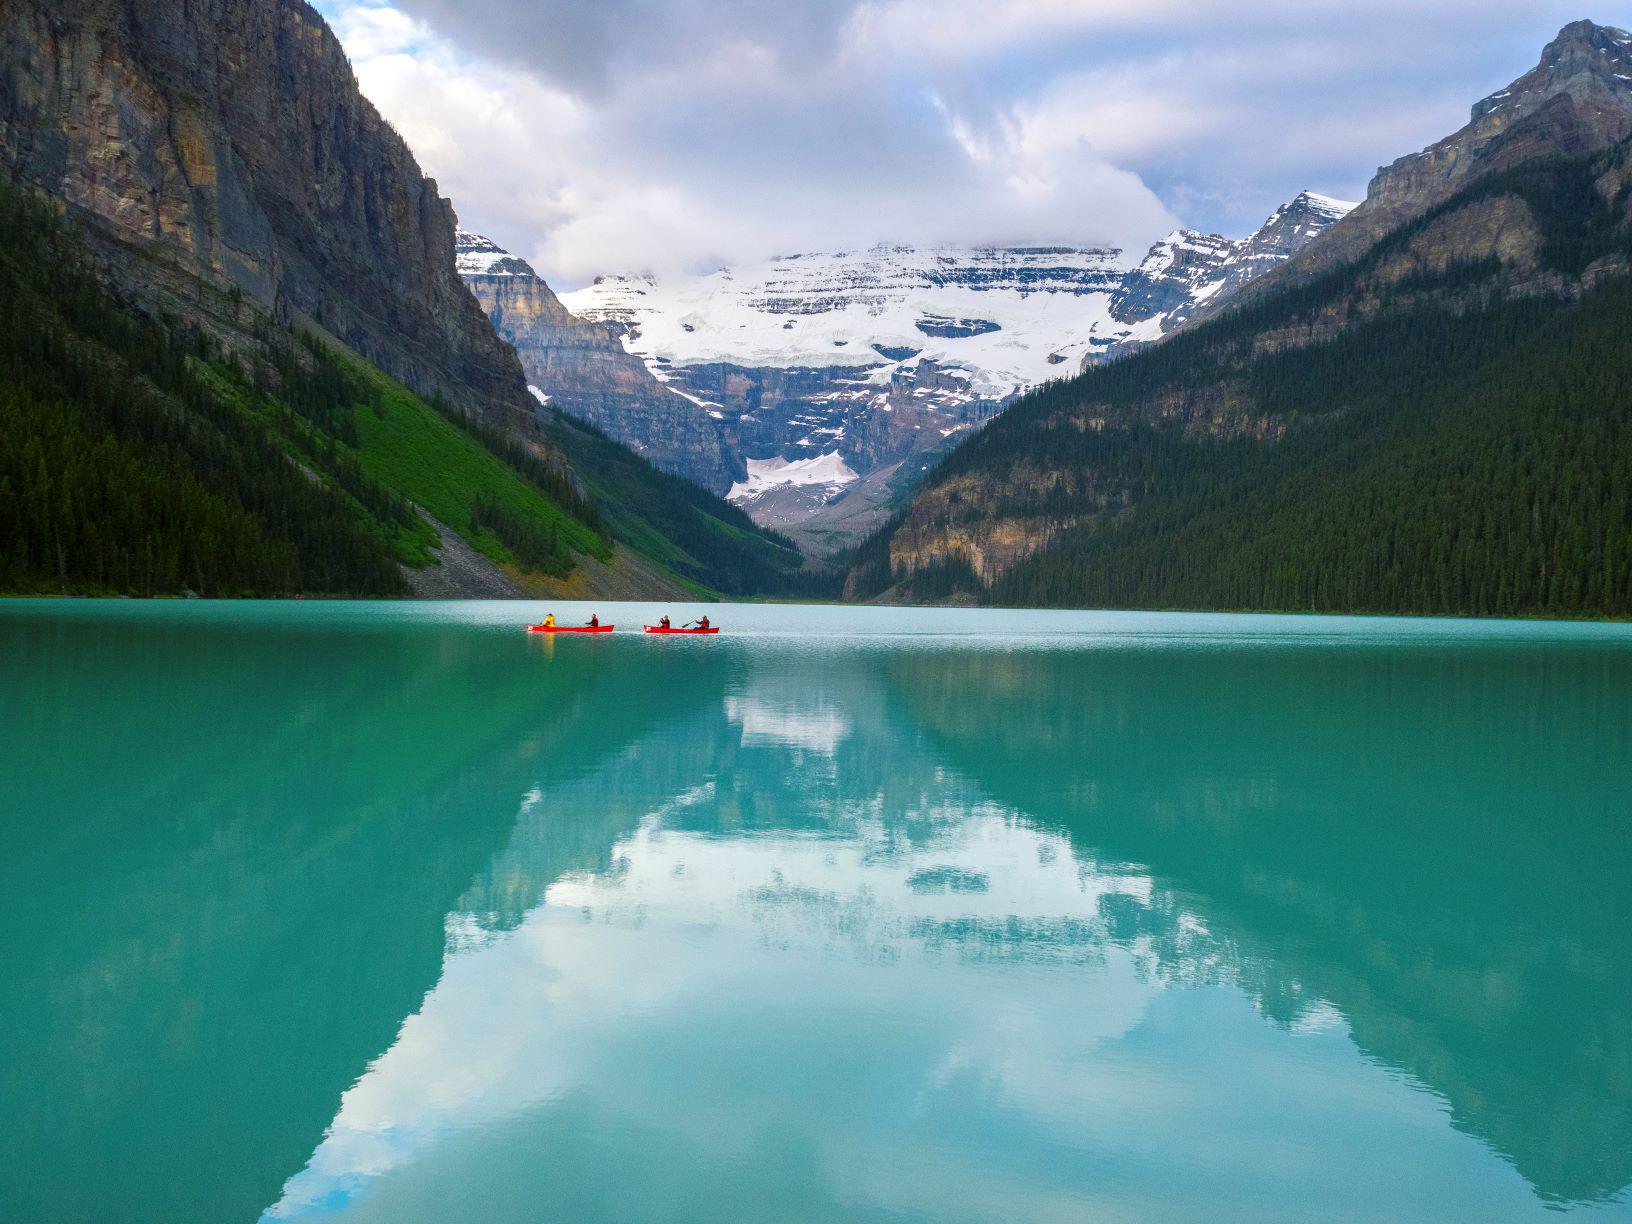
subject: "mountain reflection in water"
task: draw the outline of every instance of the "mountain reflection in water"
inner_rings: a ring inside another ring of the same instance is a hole
[[[43,1126],[0,1128],[6,1166],[38,1171],[13,1202],[96,1216],[164,1166],[197,1174],[153,1191],[151,1218],[446,1219],[450,1203],[483,1219],[1256,1217],[1509,1218],[1561,1211],[1626,1218],[1632,1159],[1631,651],[1618,642],[1366,638],[1349,644],[1215,633],[1147,642],[1047,642],[1009,651],[867,638],[825,649],[751,634],[680,652],[622,640],[570,651],[432,618],[351,629],[340,643],[273,621],[247,656],[229,631],[144,620],[103,630],[93,650],[71,624],[0,624],[5,663],[49,670],[35,721],[10,723],[34,766],[0,765],[12,858],[2,934],[17,956],[2,1015],[19,1039],[7,1099],[39,1102]],[[108,1158],[97,1176],[68,1175],[88,1144]]]

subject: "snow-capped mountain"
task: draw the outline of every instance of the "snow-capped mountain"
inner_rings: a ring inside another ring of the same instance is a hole
[[[621,325],[626,346],[654,364],[680,368],[723,362],[746,367],[841,367],[904,370],[925,359],[966,374],[970,396],[999,400],[1048,377],[1082,350],[1086,334],[1107,317],[1107,301],[1125,272],[1121,255],[1112,249],[911,247],[888,245],[857,252],[792,255],[694,277],[611,276],[563,298],[577,314]]]
[[[1242,243],[1239,251],[1226,269],[1226,287],[1237,287],[1291,258],[1332,225],[1357,207],[1357,202],[1339,200],[1305,191],[1273,213],[1257,231]]]
[[[458,228],[456,232],[456,269],[462,278],[481,276],[517,276],[524,277],[536,275],[530,265],[482,235]]]
[[[1142,262],[1126,276],[1109,304],[1113,325],[1092,338],[1085,364],[1115,357],[1163,337],[1193,319],[1215,311],[1245,284],[1289,259],[1357,205],[1305,191],[1274,212],[1258,230],[1245,239],[1236,240],[1181,230],[1155,244]]]
[[[607,276],[561,300],[578,317],[607,325],[669,387],[706,409],[745,468],[729,494],[760,520],[797,535],[813,552],[843,546],[877,522],[894,491],[954,441],[1024,390],[1154,342],[1299,250],[1353,205],[1305,192],[1276,211],[1256,233],[1242,240],[1181,230],[1158,242],[1137,264],[1118,249],[1066,247],[920,247],[886,245],[855,252],[791,255],[690,277]]]

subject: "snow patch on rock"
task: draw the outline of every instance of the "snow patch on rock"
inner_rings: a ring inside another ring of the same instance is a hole
[[[532,275],[532,269],[489,238],[459,228],[456,232],[456,269],[461,277],[478,276],[495,276]]]
[[[746,479],[734,484],[727,495],[728,500],[740,502],[754,499],[772,490],[790,486],[813,486],[824,487],[835,493],[859,478],[836,450],[806,459],[789,461],[778,456],[766,459],[747,459],[745,463],[747,471]]]

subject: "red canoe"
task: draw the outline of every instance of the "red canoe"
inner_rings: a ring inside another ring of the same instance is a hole
[[[539,624],[526,626],[526,631],[530,633],[608,633],[613,632],[614,626],[610,624],[595,626],[546,626]]]
[[[647,634],[700,635],[716,634],[720,632],[718,625],[705,628],[688,628],[674,627],[668,628],[648,625],[644,627]]]

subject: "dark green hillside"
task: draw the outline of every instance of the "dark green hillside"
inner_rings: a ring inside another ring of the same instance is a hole
[[[408,593],[401,570],[434,563],[436,534],[414,508],[427,510],[491,560],[519,574],[565,579],[585,556],[606,563],[625,545],[701,593],[791,592],[800,581],[800,554],[722,501],[660,472],[608,439],[556,419],[544,431],[559,453],[536,452],[499,430],[422,399],[360,359],[311,339],[269,339],[260,359],[229,358],[201,332],[128,308],[106,290],[71,227],[32,197],[0,184],[0,456],[0,593],[272,595],[293,594],[395,595]]]
[[[657,470],[648,461],[585,422],[553,409],[545,430],[552,441],[586,479],[595,494],[613,537],[633,550],[692,582],[728,595],[767,594],[824,596],[836,593],[836,578],[802,572],[803,558],[791,541],[752,522],[745,512],[687,480]]]
[[[1143,353],[1030,395],[946,459],[902,517],[864,547],[851,581],[854,594],[927,599],[970,598],[1016,604],[1544,615],[1614,615],[1632,612],[1632,298],[1625,189],[1606,193],[1597,184],[1629,155],[1626,146],[1594,159],[1550,159],[1487,178],[1380,242],[1358,261],[1223,316]],[[1519,260],[1447,258],[1440,236],[1517,199],[1533,223],[1533,241]],[[994,523],[1037,544],[995,573],[978,573],[964,542],[995,538]]]
[[[1372,392],[1352,401],[1339,428],[1297,428],[1281,445],[1224,444],[1189,460],[1169,489],[1103,529],[1085,528],[1002,575],[991,592],[999,602],[1490,614],[1609,615],[1632,611],[1632,347],[1626,332],[1632,313],[1632,283],[1622,277],[1567,310],[1526,303],[1461,318],[1415,314],[1395,321],[1395,358],[1421,375],[1414,393]]]
[[[317,445],[303,471],[269,427],[238,407],[200,368],[212,354],[204,340],[121,308],[102,290],[75,240],[49,209],[0,184],[0,297],[5,317],[0,330],[0,591],[159,594],[189,590],[209,595],[291,592],[397,594],[405,589],[395,560],[415,537],[411,513],[399,498],[363,476],[331,446]]]

